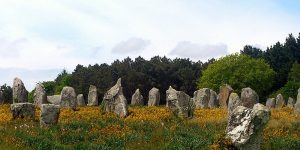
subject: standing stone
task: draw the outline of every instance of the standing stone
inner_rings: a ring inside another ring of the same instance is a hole
[[[275,98],[268,98],[266,102],[266,107],[270,108],[268,109],[275,108],[276,104],[276,102]]]
[[[193,98],[195,105],[196,108],[208,108],[208,104],[210,99],[210,89],[206,88],[202,88],[204,89],[201,89],[197,91],[194,92],[194,96]]]
[[[97,91],[97,87],[93,85],[90,85],[89,89],[88,100],[88,104],[86,105],[91,106],[97,106],[98,104],[98,98]]]
[[[51,96],[47,96],[47,99],[48,103],[56,105],[60,105],[61,101],[61,95],[55,95]]]
[[[194,109],[193,105],[193,101],[191,100],[190,96],[185,93],[181,91],[177,91],[170,86],[168,90],[166,92],[166,100],[168,105],[167,105],[170,110],[176,115],[179,117],[185,118],[192,117]]]
[[[226,84],[222,86],[220,86],[219,100],[219,104],[221,108],[227,108],[227,106],[230,94],[234,91],[233,90],[230,85]]]
[[[293,98],[289,97],[288,100],[288,102],[287,107],[292,108],[293,108],[295,104],[295,100]]]
[[[17,78],[14,78],[13,85],[13,103],[21,103],[28,102],[28,93],[21,79]]]
[[[217,96],[218,97],[216,92],[212,90],[210,90],[210,97],[208,105],[209,108],[217,108],[219,104],[218,100]]]
[[[86,106],[86,105],[83,94],[79,94],[77,97],[77,106]]]
[[[0,104],[3,104],[4,102],[3,93],[4,92],[0,91]]]
[[[242,105],[242,103],[237,93],[231,93],[229,98],[228,105],[228,115],[229,115],[233,112],[236,107],[237,109],[237,107]]]
[[[297,99],[296,103],[300,103],[300,87],[298,90]]]
[[[47,97],[45,89],[43,85],[44,84],[38,83],[35,88],[34,94],[33,97],[34,105],[40,107],[41,104],[46,104],[47,102]]]
[[[131,105],[136,106],[143,106],[144,104],[144,100],[142,95],[139,89],[136,89],[135,93],[132,95],[131,104]]]
[[[283,108],[285,106],[285,102],[283,97],[282,94],[278,94],[276,98],[276,106],[274,107],[279,108]]]
[[[258,150],[260,149],[260,145],[262,141],[262,132],[265,125],[266,125],[270,118],[270,110],[266,107],[263,105],[259,103],[258,103],[254,105],[253,109],[248,108],[243,106],[239,106],[235,109],[233,111],[229,117],[227,129],[226,134],[227,137],[232,140],[232,142],[238,149],[245,150]]]
[[[259,102],[259,97],[255,91],[248,87],[249,88],[243,88],[241,94],[241,98],[242,106],[249,108],[253,108],[254,105]]]
[[[61,100],[60,105],[61,107],[72,108],[74,110],[76,109],[77,99],[77,98],[74,88],[66,86],[66,87],[63,88],[61,92]]]
[[[158,89],[154,87],[149,91],[149,93],[148,106],[158,106],[160,103],[160,94],[159,89]]]
[[[128,106],[127,101],[124,95],[123,94],[123,89],[121,85],[121,78],[119,78],[116,84],[111,89],[106,92],[104,96],[103,103],[104,111],[108,112],[112,112],[116,113],[119,117],[126,117],[128,114]]]
[[[295,105],[294,106],[294,114],[296,115],[300,115],[300,87],[298,90],[297,101]]]
[[[10,108],[12,113],[13,119],[19,118],[23,119],[24,118],[29,118],[34,120],[35,116],[35,106],[31,103],[13,103],[15,104],[11,104]]]
[[[42,104],[41,107],[40,122],[40,126],[43,127],[47,127],[57,124],[60,112],[60,107],[59,105],[49,104]]]

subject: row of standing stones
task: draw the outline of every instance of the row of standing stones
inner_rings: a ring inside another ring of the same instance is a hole
[[[262,132],[263,128],[267,123],[270,117],[270,108],[280,108],[285,106],[285,102],[282,95],[280,94],[275,98],[268,99],[265,106],[259,103],[259,97],[255,91],[250,88],[244,88],[241,92],[241,97],[236,93],[234,93],[232,88],[227,84],[220,87],[220,93],[218,94],[214,91],[208,88],[204,88],[194,92],[193,98],[182,91],[177,91],[170,86],[166,93],[166,106],[176,115],[183,118],[191,118],[195,108],[215,108],[219,107],[228,109],[228,123],[226,131],[226,136],[231,139],[234,145],[241,149],[260,149],[260,145],[262,137]],[[64,87],[60,94],[62,95],[47,96],[43,85],[39,83],[36,86],[34,94],[34,103],[28,103],[27,96],[28,93],[21,79],[15,78],[13,85],[13,104],[11,104],[11,111],[14,118],[21,118],[28,117],[34,119],[35,115],[35,107],[41,107],[40,123],[41,127],[48,127],[52,125],[57,124],[60,112],[60,108],[65,107],[76,110],[76,106],[86,106],[82,93],[76,96],[75,90],[71,87]],[[121,79],[118,79],[117,83],[106,92],[103,98],[102,109],[106,112],[114,112],[120,117],[126,117],[128,114],[128,105],[122,89]],[[160,96],[159,89],[153,87],[149,92],[148,106],[157,106],[160,102]],[[97,88],[91,84],[89,90],[87,106],[98,106]],[[144,105],[144,99],[139,89],[138,88],[132,96],[131,105],[136,106],[140,106]],[[296,115],[300,115],[300,89],[298,89],[297,103],[290,97],[287,104],[288,107],[293,107]],[[2,92],[0,92],[0,99],[1,101]]]

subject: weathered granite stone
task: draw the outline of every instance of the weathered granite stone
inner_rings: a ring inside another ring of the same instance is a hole
[[[69,108],[72,108],[74,111],[76,108],[77,102],[77,98],[74,88],[66,86],[66,87],[63,88],[61,92],[61,100],[60,105],[63,109],[63,107]]]
[[[259,97],[255,91],[248,87],[249,88],[243,88],[241,94],[241,98],[242,106],[249,108],[253,108],[254,105],[259,102]]]
[[[229,98],[228,105],[228,115],[230,115],[233,111],[233,110],[239,106],[243,105],[242,104],[242,103],[237,93],[231,93]]]
[[[233,90],[230,85],[226,84],[222,86],[220,86],[220,91],[218,101],[219,99],[219,104],[221,108],[227,108],[227,106],[230,94],[234,91]]]
[[[193,98],[195,105],[196,108],[208,108],[208,104],[210,99],[210,89],[206,88],[203,88],[199,90],[194,92],[194,96]]]
[[[24,84],[21,79],[17,78],[14,78],[13,85],[13,103],[21,103],[28,102],[28,93],[24,85]]]
[[[143,106],[144,104],[144,100],[142,95],[139,89],[136,89],[135,93],[132,95],[131,104],[131,105],[136,106]]]
[[[45,89],[43,85],[44,84],[38,83],[35,88],[34,94],[33,97],[34,105],[40,107],[41,104],[45,104],[49,103],[47,101],[47,97]]]
[[[210,90],[210,98],[208,103],[208,107],[211,108],[217,108],[219,105],[218,98],[216,97],[218,97],[216,92],[212,90]]]
[[[124,95],[123,94],[123,89],[121,85],[121,78],[119,78],[116,84],[111,89],[106,92],[103,99],[103,103],[104,111],[108,112],[112,112],[116,113],[119,117],[126,117],[128,114],[128,106],[127,101]]]
[[[29,118],[34,120],[35,116],[35,106],[31,103],[13,103],[15,104],[11,104],[10,108],[12,113],[13,119],[20,118]]]
[[[192,117],[193,115],[194,107],[193,102],[189,95],[181,91],[177,91],[170,86],[168,90],[166,92],[166,99],[168,108],[176,115],[179,117],[184,118]]]
[[[266,125],[270,118],[270,111],[268,108],[261,104],[258,103],[254,105],[253,109],[248,108],[243,106],[239,106],[235,109],[234,110],[229,117],[229,119],[226,134],[227,137],[232,140],[233,144],[242,150],[258,150],[260,149],[260,145],[262,141],[262,132],[265,125]]]
[[[274,107],[279,108],[281,108],[285,106],[285,101],[282,95],[280,94],[278,94],[276,98],[276,106]]]
[[[97,106],[98,104],[98,100],[97,87],[93,85],[90,85],[89,89],[88,100],[88,104],[86,105],[91,106]]]
[[[158,106],[160,103],[160,94],[159,89],[158,89],[154,87],[149,91],[149,93],[148,106]]]
[[[86,106],[86,105],[83,94],[78,94],[77,99],[77,106]]]
[[[40,126],[43,127],[47,127],[57,124],[59,117],[60,111],[60,107],[59,105],[49,104],[42,104],[41,107],[40,122]]]
[[[276,102],[275,98],[268,98],[266,102],[266,107],[270,108],[268,109],[275,108],[276,104]]]
[[[51,96],[47,96],[47,99],[48,103],[56,105],[60,105],[61,101],[61,95],[55,95]]]
[[[287,107],[292,108],[293,108],[296,102],[293,98],[289,97],[288,100]]]

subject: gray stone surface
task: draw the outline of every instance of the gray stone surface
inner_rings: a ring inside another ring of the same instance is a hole
[[[218,98],[216,97],[218,97],[216,92],[212,90],[210,90],[210,96],[208,104],[209,109],[210,108],[215,108],[219,107],[219,105]]]
[[[287,107],[292,108],[293,108],[296,102],[295,99],[294,99],[290,97],[288,99]]]
[[[17,78],[14,78],[12,90],[13,90],[13,103],[21,103],[28,102],[28,92],[25,87],[24,84],[21,79],[20,79],[16,77]]]
[[[60,107],[59,105],[49,104],[42,104],[41,107],[40,122],[40,126],[43,127],[47,127],[57,124],[59,117],[60,111]]]
[[[222,86],[220,86],[220,91],[218,96],[219,106],[222,108],[227,108],[227,106],[230,94],[234,91],[233,90],[231,86],[227,84],[226,84]]]
[[[77,97],[77,106],[86,106],[86,105],[83,94],[78,94]]]
[[[252,108],[255,104],[259,102],[259,97],[256,92],[252,89],[248,87],[247,88],[243,88],[241,94],[241,98],[242,106],[249,108]]]
[[[210,98],[210,89],[206,88],[203,88],[194,92],[194,96],[193,99],[195,104],[195,108],[208,108],[208,106]]]
[[[260,145],[262,141],[262,134],[264,126],[266,125],[270,118],[270,111],[268,108],[261,104],[258,103],[254,105],[253,109],[248,108],[243,106],[239,106],[235,109],[234,110],[229,117],[227,129],[226,134],[227,137],[232,140],[233,144],[242,150],[258,150],[260,149]]]
[[[149,93],[148,106],[158,106],[160,103],[160,94],[159,89],[158,89],[154,87],[149,91]]]
[[[131,101],[131,105],[136,106],[143,106],[144,104],[144,99],[139,89],[136,89],[135,93],[132,95]]]
[[[283,108],[285,105],[285,101],[282,95],[283,94],[278,94],[276,97],[276,103],[275,107],[278,108]]]
[[[10,108],[12,113],[13,119],[20,118],[22,119],[25,118],[33,119],[34,121],[35,115],[35,106],[31,103],[13,103],[15,104],[11,104]]]
[[[233,110],[239,106],[243,105],[242,104],[242,103],[237,93],[231,93],[229,98],[228,105],[228,115],[230,115],[233,111]]]
[[[170,86],[168,90],[166,92],[166,100],[168,108],[176,115],[179,117],[184,118],[188,118],[193,116],[194,107],[193,102],[189,95],[181,91],[177,91]]]
[[[270,108],[268,109],[275,108],[276,104],[276,102],[275,98],[268,98],[266,102],[266,107]]]
[[[119,117],[126,117],[128,114],[128,106],[127,101],[124,95],[123,94],[123,89],[121,83],[121,78],[119,78],[116,84],[111,89],[106,92],[103,99],[103,103],[104,111],[108,112],[112,112],[116,113]]]
[[[300,103],[298,101],[294,106],[294,114],[296,115],[300,115]]]
[[[74,88],[66,86],[66,87],[63,88],[61,92],[61,100],[60,105],[63,109],[63,107],[70,108],[74,110],[76,109],[77,101],[77,96],[75,92]]]
[[[61,95],[55,95],[51,96],[47,96],[47,99],[48,103],[56,105],[60,105],[61,101]]]
[[[38,83],[35,88],[35,91],[33,97],[34,105],[40,107],[41,104],[45,104],[49,103],[47,101],[47,97],[45,89],[43,85],[44,84]]]
[[[97,106],[98,104],[98,100],[97,87],[93,85],[90,85],[89,89],[88,100],[88,104],[86,105],[91,106]]]

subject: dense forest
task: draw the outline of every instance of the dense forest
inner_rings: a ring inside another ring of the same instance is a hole
[[[73,72],[69,73],[64,70],[60,73],[54,81],[46,81],[42,82],[46,89],[48,95],[59,94],[61,90],[64,86],[70,86],[74,87],[77,93],[82,93],[87,100],[88,90],[90,85],[97,85],[99,97],[103,97],[104,93],[113,85],[114,85],[117,79],[121,77],[125,95],[129,101],[132,94],[138,88],[140,89],[143,95],[147,98],[149,90],[153,87],[159,88],[161,92],[161,96],[165,98],[165,92],[169,86],[173,86],[175,89],[184,91],[192,96],[194,91],[197,89],[197,81],[200,81],[203,72],[208,66],[217,60],[213,58],[206,62],[194,62],[189,59],[178,58],[174,59],[170,59],[166,57],[155,56],[148,61],[141,57],[138,57],[133,60],[129,57],[122,60],[116,60],[111,64],[98,64],[86,66],[77,65]],[[262,60],[269,65],[271,69],[275,71],[275,77],[270,88],[263,93],[265,97],[280,92],[286,97],[289,96],[294,96],[295,90],[300,87],[300,65],[297,63],[300,62],[300,33],[297,38],[290,34],[283,43],[278,42],[264,50],[247,45],[240,51],[240,55],[246,55],[254,59],[258,59]],[[4,93],[4,98],[7,100],[11,99],[11,87],[7,85],[2,85],[1,89]],[[30,92],[29,99],[32,99],[32,92]],[[161,103],[165,103],[163,98]]]

